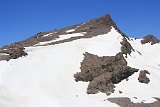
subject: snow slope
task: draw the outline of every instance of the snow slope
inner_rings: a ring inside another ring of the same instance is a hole
[[[0,61],[0,107],[63,107],[80,107],[84,106],[99,107],[119,107],[119,106],[110,102],[104,99],[109,98],[105,94],[101,93],[94,95],[90,95],[86,94],[88,83],[79,82],[75,82],[73,76],[76,72],[80,72],[80,63],[83,59],[83,53],[88,52],[100,56],[112,56],[119,52],[121,47],[120,43],[123,37],[114,28],[107,34],[101,35],[91,38],[75,40],[71,42],[62,43],[51,46],[27,47],[26,50],[28,56],[17,59],[11,60],[9,62],[5,61]],[[132,97],[138,97],[137,102],[144,100],[149,102],[154,101],[151,97],[159,97],[158,89],[160,89],[160,85],[158,83],[160,76],[160,68],[158,60],[160,59],[159,51],[159,45],[154,45],[150,46],[149,44],[143,45],[140,44],[140,40],[134,40],[130,42],[134,49],[142,53],[142,56],[135,51],[127,59],[129,66],[141,69],[146,69],[151,73],[150,77],[151,81],[149,85],[143,84],[138,83],[138,72],[128,79],[130,80],[128,81],[123,80],[120,84],[116,85],[116,92],[109,97],[128,97],[132,99],[132,101],[137,101]],[[121,94],[117,93],[120,89],[123,93]],[[148,50],[148,46],[150,47]],[[151,54],[156,53],[153,55]]]
[[[91,105],[93,107],[99,107],[97,106],[106,107],[107,104],[110,107],[118,107],[117,105],[103,100],[107,98],[106,95],[100,96],[102,95],[87,95],[86,93],[87,83],[79,83],[75,82],[73,76],[75,73],[80,71],[80,63],[83,59],[83,53],[88,52],[100,55],[100,56],[107,55],[114,55],[120,51],[120,42],[122,38],[120,34],[118,34],[114,29],[109,33],[104,35],[100,35],[89,39],[81,39],[70,42],[59,44],[53,46],[39,47],[29,47],[26,49],[28,56],[14,60],[10,60],[9,62],[3,61],[0,62],[1,73],[0,76],[0,107],[45,107],[43,106],[50,107],[79,107],[87,105]],[[114,44],[115,48],[111,48]]]
[[[131,76],[128,81],[123,81],[120,83],[116,85],[116,89],[115,93],[110,96],[112,97],[117,97],[117,94],[119,98],[120,97],[129,97],[135,103],[139,103],[143,101],[145,103],[151,103],[155,101],[157,101],[152,97],[160,97],[159,89],[160,89],[159,81],[160,75],[160,61],[159,63],[160,57],[160,46],[159,44],[151,45],[150,43],[142,45],[140,41],[142,40],[140,39],[138,39],[136,40],[132,38],[129,38],[133,40],[129,41],[135,50],[135,52],[132,52],[131,55],[126,58],[128,65],[129,66],[142,70],[148,70],[150,73],[150,75],[146,75],[150,78],[150,80],[149,84],[143,84],[138,81],[139,72],[136,73]],[[119,92],[120,91],[124,92],[121,94],[118,95]],[[141,55],[137,52],[139,52],[143,55]],[[133,98],[136,97],[138,98]]]
[[[81,32],[83,33],[79,33],[69,34],[63,35],[59,35],[59,38],[58,38],[54,40],[42,42],[40,42],[34,46],[41,45],[45,45],[45,44],[54,42],[67,39],[74,37],[85,36],[83,35],[87,32]]]

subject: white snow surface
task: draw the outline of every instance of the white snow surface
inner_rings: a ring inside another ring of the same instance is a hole
[[[50,36],[54,33],[49,33],[45,35],[42,35],[45,37]]]
[[[151,45],[150,43],[142,45],[140,41],[142,40],[140,39],[135,40],[136,39],[130,38],[134,40],[132,40],[129,41],[135,51],[136,52],[132,52],[130,56],[128,54],[128,58],[126,58],[127,62],[128,62],[128,66],[139,69],[140,70],[148,70],[150,74],[151,75],[146,75],[148,76],[150,80],[149,84],[140,83],[138,80],[139,73],[140,71],[134,74],[128,78],[129,80],[127,81],[125,80],[116,85],[115,92],[109,97],[127,97],[131,99],[134,103],[140,103],[142,102],[147,103],[151,103],[155,101],[158,101],[153,98],[154,97],[160,97],[159,89],[160,89],[159,81],[160,79],[160,61],[159,63],[160,57],[160,44]],[[119,92],[120,91],[124,92],[122,94],[118,94]],[[137,52],[139,52],[143,55],[141,55]],[[135,97],[137,98],[134,98]]]
[[[160,77],[160,65],[159,67],[160,54],[158,54],[160,51],[159,44],[150,46],[152,45],[147,44],[145,45],[141,45],[139,40],[130,41],[134,49],[142,53],[142,56],[135,51],[127,59],[129,66],[141,69],[147,70],[152,74],[148,77],[152,80],[148,85],[139,83],[138,80],[138,73],[135,73],[133,76],[129,77],[129,81],[124,80],[120,83],[116,85],[116,91],[111,96],[107,96],[103,93],[99,93],[95,95],[90,95],[86,94],[88,83],[80,82],[75,82],[73,75],[77,72],[80,72],[80,63],[84,58],[83,53],[88,52],[100,56],[112,56],[119,52],[121,47],[120,43],[123,37],[113,28],[108,34],[101,35],[91,38],[75,40],[71,42],[68,42],[51,46],[40,47],[29,47],[25,49],[28,54],[26,57],[22,57],[18,59],[10,60],[9,62],[5,61],[0,61],[0,107],[80,107],[84,106],[99,107],[119,107],[119,106],[106,100],[105,102],[104,100],[110,97],[129,97],[132,101],[137,102],[144,100],[147,102],[152,102],[155,100],[151,97],[159,97],[160,95],[159,91],[160,87],[158,82]],[[119,90],[123,92],[122,94],[118,94]],[[132,97],[137,97],[138,99],[136,100]]]
[[[69,29],[71,30],[67,30],[66,33],[70,33],[75,31],[75,29]]]
[[[10,54],[4,53],[0,53],[0,55],[8,55]]]
[[[73,37],[84,36],[84,34],[87,32],[83,32],[81,33],[68,34],[64,35],[59,35],[59,38],[55,39],[50,41],[40,42],[34,46],[40,45],[44,45],[50,43],[59,41],[71,38]]]

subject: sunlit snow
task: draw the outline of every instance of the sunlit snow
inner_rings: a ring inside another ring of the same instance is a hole
[[[59,38],[58,38],[54,40],[43,42],[41,42],[35,45],[44,45],[50,43],[59,41],[67,39],[74,37],[84,36],[85,32],[81,32],[83,33],[79,33],[69,34],[63,35],[59,35]]]
[[[45,37],[52,35],[54,33],[48,33],[50,34],[42,35]]]
[[[150,77],[151,81],[148,85],[139,83],[138,80],[138,73],[135,73],[133,76],[129,77],[129,81],[124,80],[119,84],[116,85],[116,91],[111,96],[107,96],[103,93],[99,93],[95,95],[90,95],[86,94],[87,87],[88,83],[79,82],[75,82],[73,76],[76,72],[80,72],[80,63],[83,59],[83,53],[88,52],[100,56],[112,56],[119,52],[121,47],[120,43],[123,37],[113,28],[108,34],[101,35],[91,38],[84,39],[80,39],[65,43],[47,46],[31,47],[26,48],[26,52],[28,53],[28,56],[17,59],[11,60],[9,62],[5,61],[0,61],[0,107],[80,107],[84,106],[99,107],[119,107],[119,106],[108,101],[103,101],[110,97],[129,97],[132,101],[137,102],[144,100],[147,102],[151,102],[155,101],[150,97],[159,97],[160,95],[159,91],[160,87],[158,82],[160,77],[160,68],[158,60],[160,59],[159,51],[159,45],[155,45],[151,46],[149,44],[143,45],[140,44],[140,40],[135,40],[130,42],[134,49],[142,53],[142,56],[135,51],[126,59],[129,66],[141,69],[146,69],[151,73]],[[83,33],[77,34],[60,35],[60,38],[54,41],[57,41],[76,36],[83,36]],[[122,94],[118,94],[119,90],[123,92]],[[137,101],[132,97],[138,97]]]
[[[66,33],[70,33],[75,31],[75,29],[70,29],[72,30],[67,30]]]

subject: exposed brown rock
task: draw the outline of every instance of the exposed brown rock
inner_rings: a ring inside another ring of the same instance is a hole
[[[130,55],[132,51],[134,51],[133,47],[131,45],[127,40],[125,37],[124,37],[122,42],[120,42],[122,46],[121,47],[121,52],[127,56],[128,53]]]
[[[25,56],[28,54],[25,52],[23,47],[20,47],[16,46],[18,47],[13,47],[9,49],[1,49],[0,53],[4,53],[8,55],[4,55],[2,58],[0,55],[1,59],[1,60],[5,60],[9,61],[11,59],[16,59],[20,57]]]
[[[108,95],[114,92],[114,88],[115,88],[114,84],[117,84],[123,80],[127,78],[133,74],[138,71],[138,69],[132,68],[127,66],[127,62],[123,56],[123,54],[121,53],[116,54],[116,56],[107,56],[99,57],[99,56],[88,53],[85,53],[84,56],[85,56],[83,61],[81,63],[81,72],[77,73],[74,75],[75,79],[75,81],[79,81],[90,82],[87,89],[87,93],[90,94],[95,94],[99,92],[99,91],[107,94]]]
[[[118,92],[121,94],[124,92],[120,91]]]
[[[145,102],[138,103],[134,103],[128,98],[124,98],[126,97],[122,98],[108,98],[107,100],[120,106],[121,107],[160,107],[160,101],[158,101],[158,100],[152,103],[143,103]]]
[[[159,40],[154,36],[152,35],[148,35],[144,37],[142,41],[141,39],[141,44],[151,43],[151,45],[152,45],[156,44],[160,42],[160,40]]]
[[[138,78],[139,82],[147,84],[151,81],[150,80],[147,76],[146,74],[151,74],[146,70],[142,70],[144,71],[140,71],[139,76]]]

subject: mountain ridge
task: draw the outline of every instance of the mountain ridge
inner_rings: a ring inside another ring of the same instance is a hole
[[[26,40],[6,46],[0,49],[0,97],[0,104],[3,107],[9,106],[16,107],[74,107],[88,106],[97,107],[107,107],[105,106],[114,107],[140,107],[144,106],[155,107],[159,107],[159,98],[160,96],[159,91],[160,87],[159,83],[160,73],[159,74],[160,66],[159,60],[160,58],[160,54],[159,41],[152,34],[142,39],[131,38],[122,33],[113,20],[110,15],[106,15],[99,18],[94,19],[87,22],[64,28],[48,32],[42,32]],[[89,86],[86,82],[84,81],[89,82]],[[83,81],[77,83],[76,81]]]
[[[22,56],[26,56],[28,54],[26,53],[25,55],[24,48],[26,47],[33,46],[41,42],[49,41],[54,40],[60,37],[59,36],[59,35],[63,35],[68,34],[85,32],[85,36],[81,37],[83,36],[69,38],[65,40],[53,42],[45,45],[53,45],[66,42],[72,41],[77,39],[94,37],[95,36],[102,34],[106,34],[107,33],[111,30],[111,26],[115,28],[122,36],[128,38],[129,40],[129,37],[124,34],[117,26],[115,22],[114,22],[112,18],[109,14],[105,14],[105,15],[88,21],[84,23],[78,24],[63,28],[50,31],[46,32],[40,32],[33,36],[29,38],[28,39],[13,43],[12,44],[3,46],[0,50],[0,53],[5,53],[10,55],[8,56],[0,55],[0,60],[4,59],[7,60],[14,59],[18,58]],[[150,42],[153,44],[159,43],[160,40],[159,40],[155,37],[153,35],[149,35],[151,36],[147,36],[143,38],[145,39],[140,42],[143,44]],[[67,30],[71,30],[69,29],[76,29],[72,32],[66,32]],[[42,36],[44,35],[49,35],[47,36]],[[45,46],[43,45],[38,45],[41,46]],[[19,55],[15,55],[18,54],[19,52]],[[16,54],[13,53],[16,52]],[[6,49],[8,50],[5,50]],[[5,58],[2,58],[3,57]]]
[[[120,31],[120,29],[116,26],[115,22],[114,22],[109,14],[107,14],[103,16],[98,18],[93,19],[85,23],[79,24],[78,24],[71,26],[60,29],[55,30],[47,32],[42,32],[38,33],[35,35],[25,40],[18,42],[13,43],[9,45],[6,45],[1,48],[0,53],[5,53],[10,55],[8,56],[0,56],[1,57],[0,60],[5,59],[7,60],[19,58],[19,57],[27,55],[27,52],[25,55],[24,50],[25,47],[33,46],[39,43],[40,42],[50,41],[55,39],[59,38],[59,35],[62,35],[74,33],[78,33],[85,32],[85,36],[74,37],[64,40],[60,41],[56,41],[55,43],[46,44],[48,45],[52,45],[67,42],[72,41],[77,39],[86,38],[90,38],[98,35],[107,33],[111,30],[111,26],[112,26],[120,33],[124,36],[126,37],[126,35]],[[72,32],[66,32],[67,30],[71,30],[69,29],[76,29]],[[43,35],[47,35],[48,36],[43,36]],[[17,53],[19,55],[16,55]],[[16,54],[15,53],[16,51]],[[3,57],[5,58],[2,58]]]

